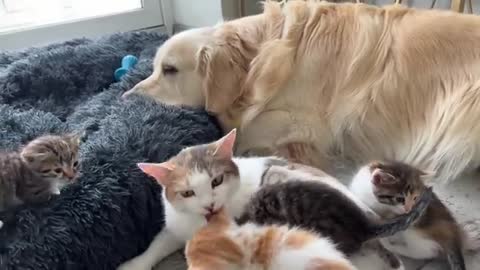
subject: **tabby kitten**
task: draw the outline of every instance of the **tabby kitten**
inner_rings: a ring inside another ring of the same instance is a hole
[[[357,268],[353,266],[328,238],[305,230],[276,225],[262,226],[248,223],[238,227],[224,211],[220,211],[211,218],[207,225],[199,230],[187,244],[185,251],[189,270],[253,270],[257,269],[272,270],[289,270],[293,269],[304,270],[356,270]]]
[[[337,246],[339,250],[349,255],[359,250],[363,244],[370,240],[392,235],[409,227],[426,209],[431,199],[432,193],[430,189],[425,190],[417,203],[410,212],[398,217],[393,218],[384,223],[379,223],[370,217],[343,192],[325,182],[313,181],[296,181],[292,181],[265,186],[254,195],[248,204],[244,213],[238,221],[241,224],[245,222],[254,222],[258,224],[286,224],[312,230],[330,238]]]
[[[388,250],[404,256],[416,259],[428,259],[440,256],[445,256],[452,270],[465,270],[465,265],[462,250],[464,246],[463,242],[465,235],[448,209],[434,193],[432,201],[420,218],[407,229],[381,241]],[[396,162],[382,161],[384,162],[374,162],[360,169],[352,181],[350,188],[355,194],[381,216],[385,218],[389,218],[401,215],[406,212],[410,211],[422,192],[428,188],[424,183],[431,175],[407,164]]]
[[[0,153],[0,212],[25,203],[36,203],[43,202],[49,199],[52,195],[59,194],[62,187],[73,182],[77,176],[78,164],[78,152],[80,140],[80,135],[65,135],[61,136],[53,135],[47,135],[36,138],[27,144],[21,150],[7,153]],[[4,223],[0,221],[0,228]]]

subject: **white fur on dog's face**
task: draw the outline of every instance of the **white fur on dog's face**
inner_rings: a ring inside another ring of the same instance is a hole
[[[211,28],[202,28],[185,31],[174,36],[163,44],[157,51],[154,61],[154,72],[146,79],[137,84],[134,88],[124,93],[123,98],[135,93],[152,97],[166,104],[173,105],[183,105],[195,107],[203,107],[205,103],[205,96],[203,92],[203,79],[197,69],[198,63],[197,59],[199,50],[206,44],[210,36]]]

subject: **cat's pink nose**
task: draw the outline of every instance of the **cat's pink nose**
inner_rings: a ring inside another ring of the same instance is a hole
[[[73,180],[75,177],[75,172],[66,170],[65,169],[64,174],[69,180]]]

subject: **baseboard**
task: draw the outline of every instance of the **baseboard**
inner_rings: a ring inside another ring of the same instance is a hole
[[[173,27],[173,31],[174,33],[178,33],[186,30],[194,28],[194,27],[182,24],[174,24]]]

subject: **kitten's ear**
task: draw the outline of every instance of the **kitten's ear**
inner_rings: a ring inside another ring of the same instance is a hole
[[[25,151],[23,149],[20,155],[23,160],[30,163],[34,162],[35,160],[40,161],[44,160],[48,155],[49,154],[39,152],[35,152]]]
[[[67,136],[71,143],[76,144],[74,145],[79,145],[86,141],[86,131],[77,131],[79,132],[75,132],[68,135]]]
[[[188,266],[188,269],[186,270],[207,270],[207,269],[201,268],[203,267],[193,266]],[[208,270],[211,270],[209,268]]]
[[[174,169],[174,165],[167,161],[166,162],[160,163],[138,163],[137,166],[145,173],[151,176],[156,179],[157,182],[163,186],[166,186],[168,183],[168,176]]]
[[[422,170],[420,174],[420,179],[421,179],[423,183],[428,183],[432,181],[436,174],[436,172],[434,171],[426,170]]]
[[[224,207],[222,207],[217,213],[213,215],[209,221],[210,224],[215,224],[215,226],[226,227],[228,227],[229,226],[231,222],[231,218]]]
[[[214,156],[225,159],[231,159],[233,156],[233,150],[236,138],[236,129],[233,129],[226,135],[220,139],[216,142],[215,141],[215,146],[216,148],[213,154]]]
[[[379,169],[376,169],[372,174],[372,183],[375,185],[390,185],[395,183],[396,182],[396,178],[394,176]]]

